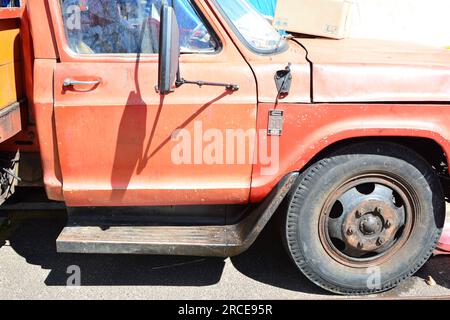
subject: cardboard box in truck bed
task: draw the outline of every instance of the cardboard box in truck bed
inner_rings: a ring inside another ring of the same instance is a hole
[[[345,38],[348,32],[349,26],[349,17],[353,2],[349,0],[278,0],[274,21],[274,25],[277,29],[284,30],[291,32],[327,37],[337,39]]]

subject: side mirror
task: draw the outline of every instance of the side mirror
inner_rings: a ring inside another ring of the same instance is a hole
[[[180,33],[174,9],[166,4],[164,4],[161,9],[160,20],[159,54],[159,66],[158,85],[157,89],[160,94],[164,95],[172,92],[177,76],[179,66],[180,48]]]

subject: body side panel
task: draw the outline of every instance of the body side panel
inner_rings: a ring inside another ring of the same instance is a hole
[[[44,0],[28,0],[27,5],[26,12],[28,15],[33,43],[34,55],[36,59],[57,59],[58,57],[54,35],[54,31],[49,9],[49,1],[52,3],[56,3],[56,1]]]
[[[44,175],[44,182],[49,199],[63,201],[64,199],[62,191],[62,180],[54,121],[54,108],[53,85],[53,74],[56,64],[56,60],[37,59],[34,65],[34,99],[33,110],[36,117],[36,124],[37,132],[40,148],[41,158]]]
[[[253,175],[251,201],[258,202],[265,198],[270,191],[286,173],[300,170],[319,153],[327,147],[337,142],[348,139],[366,137],[414,137],[427,138],[433,140],[441,146],[447,155],[450,154],[450,127],[450,105],[435,105],[375,104],[280,104],[277,109],[284,110],[284,122],[283,133],[281,137],[271,136],[260,136],[261,139],[267,139],[267,142],[257,144],[272,146],[269,154],[271,159],[270,163],[262,163],[258,157],[259,163],[255,165]],[[269,111],[273,108],[273,104],[260,104],[258,115],[258,129],[263,130],[267,128]]]

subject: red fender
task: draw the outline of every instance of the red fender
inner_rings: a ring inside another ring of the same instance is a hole
[[[435,255],[439,255],[444,254],[450,255],[450,221],[448,221],[445,225],[443,233],[439,242],[437,250],[436,249]]]

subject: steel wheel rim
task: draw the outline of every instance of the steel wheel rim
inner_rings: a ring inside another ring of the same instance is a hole
[[[348,180],[333,191],[326,201],[320,213],[319,222],[319,234],[322,245],[330,257],[344,265],[357,268],[365,268],[382,264],[398,252],[407,242],[412,233],[420,209],[414,188],[410,187],[399,177],[390,174],[373,172],[359,175]],[[334,211],[338,202],[342,202],[342,214],[336,219]],[[361,191],[363,186],[373,185],[373,191],[367,190]],[[392,198],[389,200],[389,195],[392,190]]]

